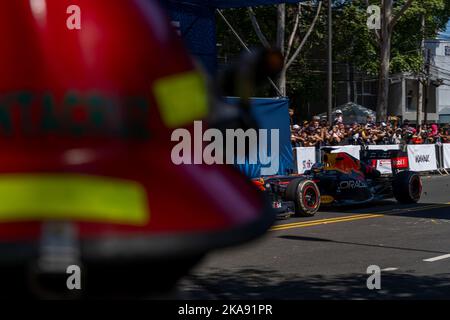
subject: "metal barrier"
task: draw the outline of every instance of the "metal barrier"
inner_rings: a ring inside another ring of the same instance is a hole
[[[408,153],[409,169],[418,172],[437,172],[442,175],[449,175],[450,165],[450,144],[440,144],[406,145],[369,145],[368,148],[374,150],[397,150],[401,148]],[[302,147],[300,148],[294,148],[295,155],[294,156],[296,163],[295,167],[298,173],[303,173],[311,168],[311,166],[322,159],[322,148],[308,147]],[[332,147],[336,148],[334,152],[346,152],[358,159],[360,158],[361,146],[349,145]]]
[[[440,173],[444,172],[447,176],[448,175],[450,174],[447,170],[448,169],[450,169],[450,144],[439,144],[438,147],[440,151],[439,150],[440,158]]]

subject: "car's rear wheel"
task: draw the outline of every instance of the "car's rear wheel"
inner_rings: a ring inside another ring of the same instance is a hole
[[[320,192],[318,187],[316,183],[310,180],[300,179],[296,179],[291,182],[288,186],[286,191],[286,195],[289,200],[295,202],[295,207],[296,215],[309,217],[313,216],[318,212],[320,205]]]
[[[422,184],[420,176],[416,173],[411,171],[403,171],[397,174],[393,182],[393,190],[394,196],[398,202],[407,204],[416,203],[420,200],[422,192]]]

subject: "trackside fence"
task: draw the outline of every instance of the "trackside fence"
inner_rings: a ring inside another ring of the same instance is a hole
[[[408,168],[413,171],[420,172],[438,172],[442,174],[447,174],[450,169],[450,144],[424,144],[420,145],[409,145],[405,146],[408,157]],[[316,163],[321,162],[322,150],[314,147],[299,147],[294,149],[295,169],[296,173],[301,174],[310,169]],[[334,146],[333,152],[345,152],[360,160],[360,152],[363,146],[347,145],[345,146]],[[383,173],[387,173],[391,172],[390,161],[383,160],[379,160],[377,164],[377,169]],[[402,147],[399,145],[371,145],[367,148],[374,150],[398,150]]]

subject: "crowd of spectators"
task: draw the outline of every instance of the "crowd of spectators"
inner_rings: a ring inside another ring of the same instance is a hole
[[[424,124],[418,127],[412,124],[407,120],[402,122],[398,121],[393,121],[377,123],[373,121],[372,116],[367,116],[365,123],[359,123],[345,124],[342,111],[337,110],[335,119],[332,124],[328,123],[327,119],[316,116],[310,121],[305,121],[300,124],[293,124],[291,111],[291,142],[294,147],[314,147],[345,145],[401,144],[399,143],[415,144],[450,143],[450,129],[449,124],[444,125],[432,124]]]

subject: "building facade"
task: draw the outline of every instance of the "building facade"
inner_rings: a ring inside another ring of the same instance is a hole
[[[416,123],[417,119],[417,112],[419,108],[421,110],[421,114],[420,118],[422,122],[425,117],[424,110],[424,105],[421,101],[419,91],[420,82],[417,75],[406,73],[397,74],[391,75],[390,84],[391,82],[390,88],[388,110],[389,115],[399,116],[403,119],[408,119],[411,123]],[[439,116],[437,108],[438,94],[438,88],[430,84],[427,91],[428,100],[427,105],[427,117],[428,121],[433,122],[439,121]],[[423,94],[425,100],[425,91]]]
[[[440,123],[450,123],[450,40],[438,39],[436,40],[432,40],[426,41],[425,46],[429,51],[431,55],[431,62],[430,73],[436,78],[441,80],[442,84],[436,90],[436,106]]]

